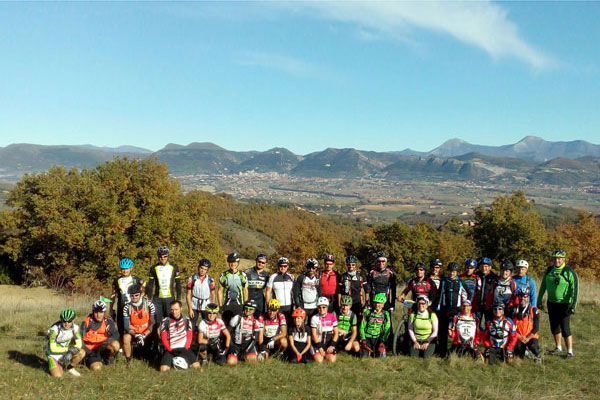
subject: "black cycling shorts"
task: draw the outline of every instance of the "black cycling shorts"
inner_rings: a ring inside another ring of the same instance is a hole
[[[161,359],[160,365],[166,365],[172,367],[173,358],[178,357],[182,357],[185,359],[189,366],[197,361],[196,355],[189,349],[179,348],[181,349],[174,349],[170,352],[165,350],[165,351]]]
[[[567,337],[571,336],[570,327],[570,314],[568,313],[569,303],[557,303],[547,302],[547,307],[551,330],[552,334],[555,335],[561,333],[563,337]]]
[[[100,346],[93,350],[90,350],[87,346],[83,345],[83,348],[86,354],[85,358],[85,362],[87,366],[91,365],[93,363],[99,362],[103,362],[104,358],[108,356],[108,351],[107,347],[112,341],[105,340]]]
[[[232,357],[241,360],[245,360],[247,356],[257,356],[258,354],[257,348],[255,342],[253,341],[249,344],[239,344],[231,343],[229,350],[228,357]]]

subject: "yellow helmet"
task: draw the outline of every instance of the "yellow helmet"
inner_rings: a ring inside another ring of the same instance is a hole
[[[271,310],[279,310],[280,306],[280,304],[278,300],[276,299],[271,299],[268,304],[268,309]]]

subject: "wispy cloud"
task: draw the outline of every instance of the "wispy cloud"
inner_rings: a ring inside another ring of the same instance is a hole
[[[244,51],[239,56],[236,62],[241,65],[252,66],[256,66],[276,70],[296,77],[307,78],[313,78],[321,76],[321,70],[316,65],[298,59],[271,53],[252,51]]]
[[[415,27],[451,35],[458,40],[482,49],[495,59],[506,58],[515,58],[524,62],[536,69],[546,69],[556,66],[557,62],[530,44],[520,35],[517,25],[509,19],[508,11],[499,5],[487,1],[474,2],[427,1],[421,2],[314,2],[290,3],[286,4],[297,12],[304,12],[326,19],[360,24],[362,30],[366,29],[376,31],[403,41],[411,42]],[[368,39],[374,39],[375,35],[367,35]]]

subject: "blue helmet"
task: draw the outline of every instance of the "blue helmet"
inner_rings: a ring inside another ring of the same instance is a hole
[[[134,263],[132,259],[126,257],[121,259],[119,265],[120,269],[127,269],[132,268]]]
[[[491,266],[492,264],[492,260],[490,258],[486,257],[481,257],[478,262],[479,266],[486,264]]]
[[[475,259],[471,258],[467,258],[465,261],[465,268],[469,268],[470,267],[475,268],[477,267],[477,263]]]

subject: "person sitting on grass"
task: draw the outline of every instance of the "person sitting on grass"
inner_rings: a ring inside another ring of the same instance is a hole
[[[317,300],[317,314],[312,317],[310,322],[311,330],[311,336],[313,348],[313,358],[318,363],[322,363],[325,359],[335,364],[337,357],[337,353],[336,349],[338,338],[337,318],[332,312],[328,312],[330,302],[328,298],[323,296]]]
[[[263,330],[258,320],[253,316],[256,308],[256,303],[252,300],[248,300],[243,305],[243,314],[233,316],[230,322],[230,326],[232,333],[232,342],[227,359],[227,363],[231,365],[237,364],[239,360],[257,361],[258,357],[258,348],[262,345],[263,339]]]
[[[126,303],[123,309],[124,333],[122,338],[123,348],[123,352],[125,356],[127,365],[131,364],[134,345],[136,345],[138,350],[142,356],[149,359],[151,343],[150,337],[155,323],[155,308],[154,304],[148,301],[141,296],[142,289],[140,285],[135,284],[128,287],[130,302]]]
[[[423,295],[419,295],[416,302],[417,306],[417,310],[410,313],[408,323],[408,332],[413,344],[410,349],[410,356],[415,357],[428,358],[432,356],[435,350],[435,341],[438,331],[438,320],[436,314],[432,312],[428,309],[429,305],[429,299]]]
[[[384,309],[387,299],[385,293],[378,293],[373,297],[374,309],[372,310],[366,309],[360,327],[361,353],[361,357],[387,357],[386,348],[385,344],[389,336],[391,325],[391,320],[390,313]]]
[[[48,330],[48,340],[46,349],[49,365],[49,372],[52,377],[61,378],[64,370],[75,376],[80,376],[80,373],[73,368],[85,357],[85,352],[82,348],[82,342],[81,331],[78,325],[74,323],[75,316],[75,311],[71,309],[65,309],[60,314],[60,320],[54,323]]]
[[[272,355],[278,353],[283,354],[288,346],[287,333],[287,324],[285,315],[279,311],[280,307],[279,301],[276,299],[271,299],[268,304],[268,309],[265,315],[259,318],[259,323],[262,325],[264,334],[264,342],[262,348],[263,357],[267,358]]]
[[[489,364],[494,364],[497,360],[501,360],[511,364],[514,358],[514,350],[517,340],[517,335],[515,326],[512,320],[504,315],[505,304],[500,300],[492,305],[493,315],[492,320],[487,323],[485,332],[483,334],[483,340],[485,348],[484,356]]]
[[[453,317],[449,329],[449,336],[452,340],[452,345],[450,351],[460,356],[470,356],[474,359],[481,359],[481,354],[477,349],[480,342],[479,320],[476,314],[472,313],[472,302],[465,299],[461,305],[461,311]]]
[[[515,347],[515,354],[522,357],[529,351],[533,356],[534,362],[541,363],[541,350],[538,341],[539,336],[538,332],[539,328],[539,312],[537,308],[530,303],[531,294],[529,288],[523,288],[516,291],[519,298],[519,304],[512,313],[514,322],[516,326],[517,336],[518,340]]]
[[[229,349],[231,340],[231,336],[222,319],[218,318],[219,306],[215,303],[210,303],[205,306],[206,318],[202,320],[198,326],[198,337],[199,351],[198,356],[203,365],[208,364],[208,356],[212,355],[213,361],[220,366],[226,364],[226,355]]]
[[[306,313],[302,308],[298,308],[293,311],[291,316],[294,326],[289,330],[288,337],[289,346],[286,355],[286,359],[292,363],[303,363],[305,364],[313,361],[311,347],[311,335],[307,332],[305,324],[306,317]]]
[[[190,319],[182,315],[182,304],[180,300],[172,300],[170,306],[170,315],[161,322],[159,330],[160,337],[165,350],[160,362],[160,372],[165,372],[170,370],[172,366],[178,368],[184,369],[188,367],[195,369],[199,368],[200,365],[195,354],[190,349],[193,337],[193,327]]]
[[[104,362],[108,364],[112,363],[120,348],[119,335],[115,322],[110,318],[106,318],[107,305],[103,300],[97,300],[92,307],[92,313],[85,318],[81,326],[82,330],[83,347],[86,354],[85,361],[91,370],[100,370]]]
[[[357,339],[358,335],[358,316],[352,311],[353,303],[353,298],[348,295],[341,296],[341,306],[339,314],[336,314],[338,322],[338,330],[339,338],[337,344],[337,351],[344,351],[358,355],[360,352],[360,345]]]

